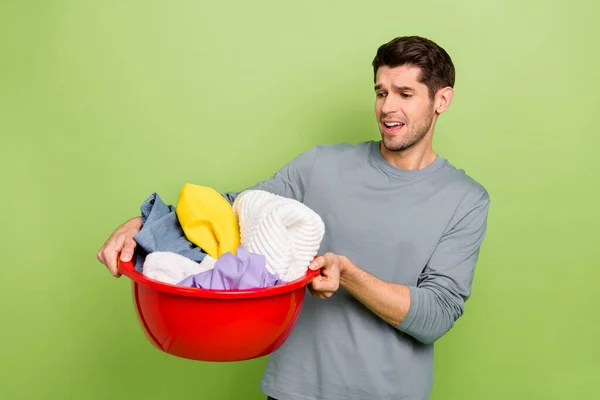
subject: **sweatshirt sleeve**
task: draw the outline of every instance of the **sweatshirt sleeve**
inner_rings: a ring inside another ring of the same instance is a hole
[[[316,161],[318,150],[317,146],[305,151],[280,168],[268,179],[262,181],[244,190],[261,190],[295,200],[302,202],[304,198],[314,167]],[[241,192],[233,192],[227,192],[222,194],[231,205]]]
[[[427,264],[419,278],[416,286],[409,286],[411,301],[409,310],[403,321],[398,325],[397,329],[410,335],[425,344],[431,344],[441,337],[452,328],[456,320],[463,314],[464,304],[470,296],[475,267],[486,231],[487,217],[490,201],[488,193],[484,190],[478,192],[475,196],[471,195],[466,211],[458,212],[450,227],[440,240]]]

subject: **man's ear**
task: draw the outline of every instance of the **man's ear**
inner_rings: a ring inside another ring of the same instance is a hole
[[[454,92],[453,88],[449,87],[446,87],[439,90],[436,95],[434,101],[434,111],[439,114],[441,114],[448,109],[451,103],[453,98]]]

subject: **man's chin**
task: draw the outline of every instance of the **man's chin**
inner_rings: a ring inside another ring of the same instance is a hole
[[[390,138],[387,138],[386,135],[382,135],[382,142],[384,147],[387,151],[396,152],[406,150],[407,146],[403,143],[396,140],[390,140]]]

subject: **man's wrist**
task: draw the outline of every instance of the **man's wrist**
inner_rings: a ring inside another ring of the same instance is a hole
[[[355,266],[348,258],[344,256],[340,256],[340,280],[349,276],[352,274],[353,269]]]

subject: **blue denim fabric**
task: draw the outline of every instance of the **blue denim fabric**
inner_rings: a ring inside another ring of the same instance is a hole
[[[135,269],[141,273],[143,269],[143,264],[147,254],[156,251],[168,251],[176,253],[189,258],[197,262],[202,261],[206,255],[204,251],[186,238],[179,222],[173,206],[164,203],[157,193],[152,193],[140,207],[143,225],[141,229],[134,237],[134,239],[138,245],[136,249],[136,260]]]

